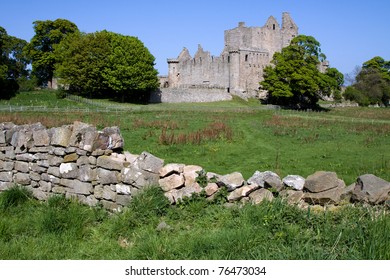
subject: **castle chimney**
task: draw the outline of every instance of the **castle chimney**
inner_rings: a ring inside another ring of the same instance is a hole
[[[245,22],[239,22],[238,27],[245,27]]]

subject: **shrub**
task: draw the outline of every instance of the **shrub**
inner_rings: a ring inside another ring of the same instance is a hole
[[[14,186],[8,189],[1,193],[0,198],[0,209],[5,210],[9,209],[9,208],[17,206],[24,203],[30,199],[32,198],[32,192],[25,187],[17,185],[14,185]]]

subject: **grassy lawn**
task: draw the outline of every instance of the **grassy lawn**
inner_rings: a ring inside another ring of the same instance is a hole
[[[42,203],[29,199],[19,204],[0,208],[0,259],[389,259],[390,245],[388,235],[390,228],[390,215],[380,214],[382,210],[362,207],[345,207],[335,212],[329,211],[318,213],[303,211],[279,201],[253,206],[227,208],[195,198],[177,206],[169,206],[164,198],[156,188],[134,200],[123,213],[110,215],[101,210],[64,202],[58,199],[48,203]],[[360,175],[370,172],[390,182],[390,110],[379,108],[339,108],[324,112],[306,112],[271,110],[252,99],[248,102],[238,99],[228,102],[189,104],[119,105],[121,110],[113,110],[114,103],[108,100],[100,100],[93,104],[79,104],[75,101],[55,99],[55,92],[22,93],[10,101],[0,101],[0,105],[15,104],[19,106],[54,106],[68,108],[91,108],[90,112],[65,111],[61,112],[0,112],[0,122],[11,121],[19,124],[40,122],[49,127],[58,126],[78,120],[93,124],[99,128],[118,125],[125,140],[125,149],[136,154],[147,151],[169,162],[201,165],[205,170],[223,174],[239,171],[248,179],[255,171],[271,170],[283,177],[289,174],[297,174],[305,177],[319,170],[334,171],[349,185]],[[111,108],[106,113],[93,112],[94,108]],[[0,205],[6,205],[6,199],[3,192],[0,196]],[[162,221],[169,225],[160,230],[156,228]]]

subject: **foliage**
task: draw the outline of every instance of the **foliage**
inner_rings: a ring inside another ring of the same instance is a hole
[[[68,85],[70,92],[90,97],[100,97],[109,90],[104,81],[102,74],[108,62],[108,58],[110,51],[110,47],[111,33],[105,31],[87,34],[79,33],[74,33],[61,43],[56,49],[55,54],[57,58],[56,70],[55,74],[60,80],[61,84]]]
[[[336,68],[328,68],[324,74],[319,69],[320,64],[327,58],[321,51],[319,42],[311,36],[299,35],[292,40],[290,45],[275,53],[272,62],[273,65],[267,66],[264,70],[264,80],[260,83],[262,88],[268,91],[268,102],[296,108],[312,108],[317,106],[318,100],[324,97],[335,93],[337,95],[340,91],[343,80],[343,76]]]
[[[382,58],[377,56],[364,63],[359,73],[357,74],[355,83],[347,88],[344,94],[345,98],[352,101],[356,101],[359,105],[364,106],[379,104],[379,105],[390,106],[390,61],[386,61]]]
[[[27,41],[8,35],[4,28],[0,27],[0,99],[8,99],[14,96],[19,88],[18,83],[17,83],[19,79],[27,79],[29,73],[27,67],[29,60],[25,56],[23,52],[23,48],[27,45]]]
[[[39,86],[45,86],[51,83],[53,78],[54,68],[56,61],[56,57],[54,53],[55,47],[69,35],[78,31],[77,25],[65,19],[57,19],[55,20],[37,21],[33,22],[35,34],[28,45],[25,48],[25,52],[32,62],[32,74],[37,78]]]
[[[27,201],[32,198],[32,192],[25,187],[19,186],[20,185],[16,185],[2,192],[0,196],[0,210],[8,210],[9,208],[17,206],[26,202]]]
[[[91,97],[107,96],[119,100],[124,101],[130,99],[141,102],[143,98],[147,98],[147,94],[158,86],[157,72],[154,68],[154,58],[140,40],[134,37],[104,31],[88,34],[76,33],[63,41],[56,49],[56,55],[58,58],[58,62],[56,66],[56,75],[60,78],[62,83],[68,85],[71,92]]]

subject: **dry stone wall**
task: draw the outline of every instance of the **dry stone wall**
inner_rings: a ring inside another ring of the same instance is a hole
[[[119,211],[130,202],[131,198],[141,189],[150,185],[159,186],[173,205],[192,195],[202,193],[206,199],[212,200],[222,196],[227,203],[246,202],[256,204],[266,200],[272,200],[276,196],[282,197],[289,203],[304,207],[315,204],[319,207],[356,202],[372,204],[386,204],[390,207],[390,183],[371,174],[366,174],[358,177],[355,183],[347,187],[344,182],[333,172],[319,171],[305,178],[298,175],[289,175],[282,179],[272,171],[255,171],[252,177],[246,180],[239,171],[224,175],[205,171],[201,166],[172,163],[164,164],[164,160],[146,152],[136,155],[123,150],[124,141],[118,127],[109,127],[99,131],[91,125],[79,122],[56,128],[47,128],[39,123],[26,125],[16,125],[12,123],[0,123],[0,191],[4,191],[16,184],[28,187],[37,199],[46,200],[53,195],[64,195],[69,198],[75,198],[88,205],[93,206],[100,204],[112,211]]]

